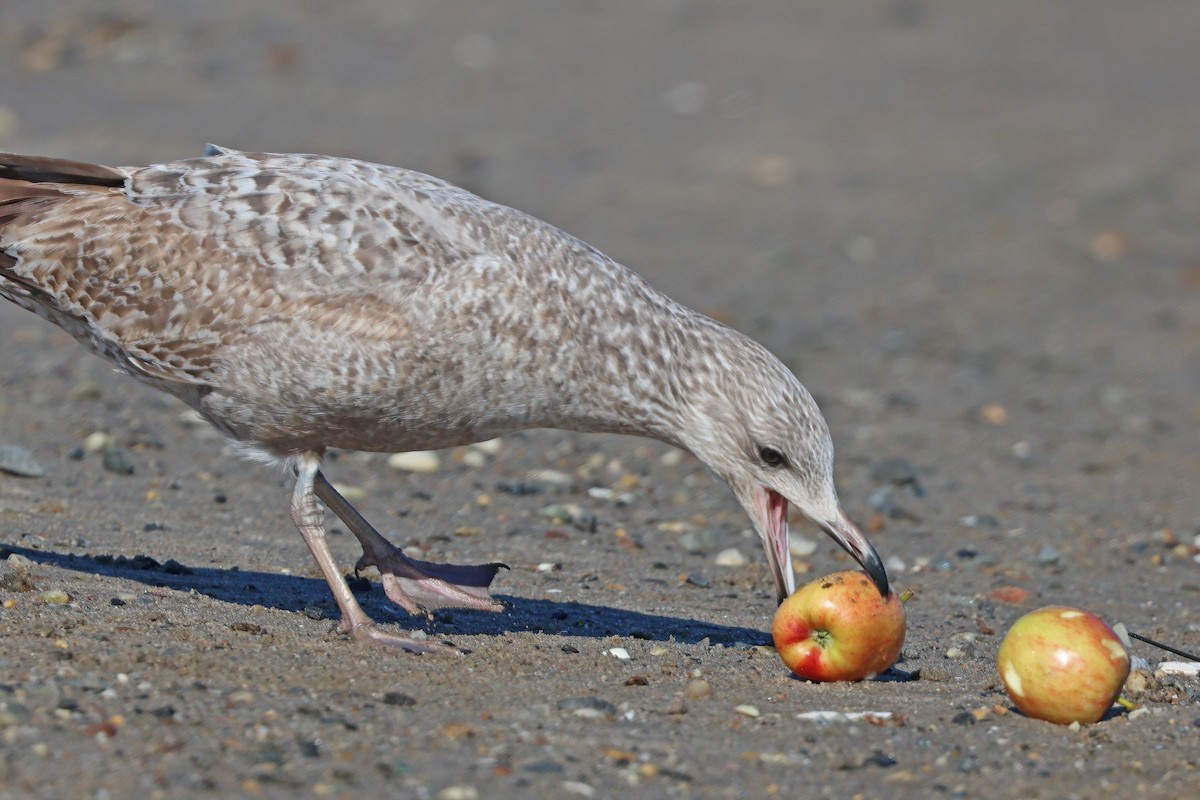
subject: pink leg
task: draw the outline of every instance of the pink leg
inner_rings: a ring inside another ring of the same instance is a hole
[[[341,627],[357,641],[397,647],[412,653],[459,652],[454,648],[439,643],[405,638],[382,631],[360,606],[337,566],[326,541],[322,510],[314,494],[314,476],[319,475],[317,458],[296,459],[298,472],[291,508],[292,518],[309,548],[330,588],[341,612]]]
[[[498,563],[474,566],[430,563],[410,558],[389,542],[347,501],[342,497],[318,469],[314,479],[314,493],[347,525],[361,543],[364,553],[356,564],[356,570],[374,566],[380,571],[386,596],[412,614],[439,608],[464,608],[489,611],[501,611],[505,606],[490,596],[488,589],[498,570],[506,565]]]

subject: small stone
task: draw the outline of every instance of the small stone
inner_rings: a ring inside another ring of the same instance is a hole
[[[1052,546],[1048,544],[1042,547],[1038,554],[1037,559],[1038,564],[1045,567],[1052,567],[1057,566],[1061,563],[1062,557],[1062,553]]]
[[[979,418],[984,422],[991,425],[1000,426],[1006,424],[1008,420],[1008,413],[1004,406],[997,403],[988,403],[979,409]]]
[[[49,604],[66,604],[71,602],[72,598],[66,591],[59,589],[52,589],[44,592],[39,595],[39,599],[44,603]]]
[[[532,470],[526,474],[525,482],[542,487],[544,491],[568,491],[574,488],[575,480],[571,475],[561,471],[549,469]]]
[[[718,553],[714,561],[717,566],[726,567],[740,567],[745,566],[748,562],[747,558],[736,548],[728,548]]]
[[[740,715],[752,718],[756,718],[760,716],[760,711],[756,706],[747,704],[740,704],[734,708],[734,712]]]
[[[135,471],[135,465],[128,457],[123,449],[115,446],[108,446],[103,451],[102,462],[104,469],[115,474],[122,475],[132,475]]]
[[[957,647],[951,647],[945,652],[945,657],[951,659],[961,659],[966,657],[966,653],[961,649]]]
[[[568,793],[586,798],[591,798],[595,796],[596,792],[595,788],[588,784],[578,781],[563,781],[560,785],[563,790]]]
[[[477,800],[480,796],[478,791],[474,786],[468,785],[456,785],[447,787],[438,792],[437,796],[438,800]]]
[[[40,466],[29,451],[17,445],[0,445],[0,471],[22,477],[42,477],[46,474],[44,468]]]
[[[684,693],[687,698],[695,700],[705,698],[712,695],[713,691],[708,681],[702,678],[698,678],[690,681],[685,689]]]
[[[912,487],[915,493],[920,493],[920,487],[917,470],[907,459],[896,457],[884,459],[873,466],[871,470],[871,476],[874,481],[881,484],[889,484],[899,487]]]
[[[684,582],[690,585],[696,586],[700,588],[709,588],[711,585],[711,581],[703,575],[696,573],[688,573],[684,578]]]
[[[495,456],[502,450],[502,439],[496,438],[475,443],[471,445],[471,448],[480,452],[488,456]]]
[[[387,705],[404,707],[417,705],[416,699],[409,695],[396,691],[389,691],[384,694],[382,700]]]
[[[606,655],[610,655],[620,660],[631,660],[631,656],[625,648],[617,647],[604,651]]]
[[[34,562],[26,556],[16,553],[10,553],[5,560],[6,564],[14,569],[27,570],[34,566]]]
[[[816,551],[818,544],[816,541],[805,536],[794,533],[790,535],[789,549],[792,556],[802,558],[812,555]]]
[[[440,470],[440,457],[436,451],[409,451],[409,452],[391,454],[387,460],[388,466],[396,470],[419,473],[432,473]]]
[[[105,450],[114,445],[115,441],[114,437],[107,433],[102,431],[95,431],[84,439],[83,446],[86,452],[91,453],[97,453]]]
[[[707,528],[702,530],[688,532],[679,538],[680,545],[689,553],[699,553],[714,549],[721,543],[721,536],[715,529]]]
[[[954,716],[951,721],[953,724],[964,725],[974,725],[978,721],[975,716],[969,711],[961,711]]]
[[[477,469],[486,466],[487,462],[487,458],[485,454],[477,450],[469,449],[462,453],[460,461],[463,465],[473,469]]]
[[[359,501],[365,499],[367,495],[366,491],[362,487],[355,485],[340,483],[335,483],[334,488],[346,499],[350,501]]]
[[[590,718],[598,718],[602,716],[613,717],[617,716],[617,709],[613,704],[593,696],[582,696],[584,697],[567,698],[556,702],[556,708],[561,711],[568,711],[575,715]],[[589,713],[579,714],[580,711]]]

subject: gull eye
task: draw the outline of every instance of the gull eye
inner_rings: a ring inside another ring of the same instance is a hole
[[[773,447],[767,446],[760,446],[758,450],[758,455],[765,466],[772,468],[781,468],[788,466],[788,459],[781,451]]]

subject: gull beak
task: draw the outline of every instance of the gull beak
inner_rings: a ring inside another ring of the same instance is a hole
[[[779,604],[795,591],[795,577],[790,553],[788,523],[788,500],[780,494],[764,485],[753,490],[753,520],[761,536],[777,594]],[[890,594],[890,586],[886,570],[880,557],[872,545],[839,507],[835,520],[819,523],[820,527],[858,562],[884,597]]]
[[[834,520],[820,523],[820,527],[858,562],[878,589],[881,595],[886,598],[890,593],[889,581],[885,567],[877,552],[869,541],[839,507],[837,516]]]

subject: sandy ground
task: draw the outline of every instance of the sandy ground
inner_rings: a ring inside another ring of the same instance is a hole
[[[287,514],[287,489],[271,472],[240,460],[174,402],[121,377],[55,329],[11,305],[0,309],[0,443],[24,446],[46,471],[39,479],[0,475],[0,633],[0,797],[677,797],[1189,797],[1200,791],[1200,681],[1152,679],[1136,710],[1075,731],[1026,718],[1012,710],[993,667],[1002,633],[1022,613],[1049,602],[1083,606],[1143,634],[1200,650],[1197,476],[1200,472],[1200,9],[1193,3],[1006,2],[505,2],[56,2],[0,2],[0,148],[116,164],[196,155],[207,140],[242,149],[336,153],[420,168],[551,220],[634,267],[671,294],[756,336],[796,369],[821,402],[835,433],[841,496],[892,567],[895,584],[915,590],[902,662],[880,680],[822,686],[794,680],[766,648],[773,603],[764,559],[734,499],[693,461],[653,442],[540,431],[504,439],[496,452],[447,451],[437,472],[409,475],[387,467],[386,457],[339,454],[328,472],[393,539],[437,560],[508,562],[496,585],[512,611],[411,620],[367,586],[367,610],[401,631],[415,627],[473,651],[466,657],[408,657],[352,645],[334,630],[336,610]],[[832,543],[795,521],[814,551],[796,557],[808,579],[849,565]],[[808,710],[892,712],[890,721],[816,723],[796,716]],[[890,481],[887,460],[915,474],[924,493]],[[84,447],[98,431],[113,437],[109,461]],[[359,554],[344,534],[333,542],[347,568]],[[575,504],[575,522],[550,519],[547,506]],[[1139,643],[1133,651],[1153,669],[1165,655]],[[715,555],[734,547],[747,564],[719,567]]]

